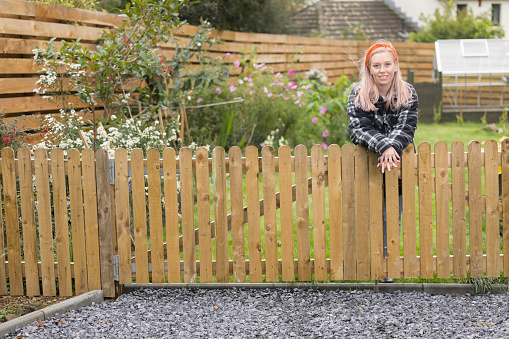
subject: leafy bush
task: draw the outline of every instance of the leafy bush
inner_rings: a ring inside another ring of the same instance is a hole
[[[19,148],[27,146],[27,135],[25,130],[19,122],[24,118],[17,118],[10,122],[6,122],[4,114],[0,112],[0,149],[5,147],[9,147],[16,151]]]

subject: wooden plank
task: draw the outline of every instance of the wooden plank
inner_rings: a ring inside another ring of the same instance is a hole
[[[329,191],[329,221],[330,243],[330,268],[331,280],[343,280],[343,257],[342,212],[342,203],[341,188],[342,184],[341,179],[341,148],[337,145],[333,144],[328,149],[328,169]]]
[[[180,172],[181,186],[180,184],[181,202],[182,224],[183,241],[184,251],[183,249],[184,261],[184,282],[189,283],[196,282],[197,275],[196,270],[196,260],[194,228],[194,205],[193,182],[192,157],[192,150],[184,146],[179,152]]]
[[[245,151],[246,157],[246,186],[247,202],[248,224],[248,240],[249,268],[250,282],[262,282],[261,240],[260,219],[259,186],[258,173],[259,173],[258,158],[258,149],[254,146],[248,146]]]
[[[53,237],[49,183],[48,159],[46,150],[42,149],[36,149],[34,153],[34,159],[37,194],[37,201],[39,225],[40,253],[41,261],[42,279],[43,295],[48,296],[56,296],[56,290],[54,266],[54,256]],[[2,160],[5,159],[2,153]],[[7,221],[7,212],[6,214],[6,223]],[[12,280],[10,280],[12,285]]]
[[[12,94],[27,93],[31,93],[37,87],[35,83],[39,78],[29,77],[31,78],[0,78],[0,94]]]
[[[19,182],[20,190],[20,204],[22,221],[23,239],[23,249],[25,265],[26,289],[27,296],[36,296],[40,295],[38,266],[37,238],[35,220],[35,213],[34,192],[32,172],[31,157],[29,148],[20,148],[17,153],[18,157]],[[59,200],[54,195],[55,209],[57,208]],[[63,183],[65,208],[66,207],[65,190],[65,181]],[[58,245],[59,228],[56,226],[57,240]],[[60,258],[58,263],[65,263],[64,258]],[[66,285],[66,279],[62,280],[65,289]],[[67,217],[66,219],[66,234],[67,232]],[[60,256],[63,251],[57,251]],[[54,192],[60,192],[60,190],[54,190]],[[69,256],[67,256],[67,262],[69,262]],[[69,239],[67,239],[67,244],[69,243]],[[62,287],[59,292],[62,293]],[[61,265],[65,268],[65,264]]]
[[[485,186],[486,208],[486,244],[487,266],[487,271],[486,273],[488,277],[500,277],[500,268],[499,264],[500,256],[499,219],[498,214],[499,192],[498,179],[498,161],[497,163],[498,146],[497,142],[493,140],[489,140],[484,143],[485,163]]]
[[[221,282],[225,283],[229,282],[229,241],[228,236],[227,213],[226,177],[225,152],[224,148],[218,146],[213,149],[212,156],[212,176],[214,200],[214,210],[216,237],[216,276],[217,282]],[[192,236],[194,240],[194,228]]]
[[[502,240],[504,257],[503,255],[503,271],[505,277],[509,276],[509,139],[506,138],[502,140],[501,145],[502,160],[501,163],[502,174],[501,178],[502,182],[501,184],[502,188],[502,201],[503,209],[502,207],[503,215],[502,213],[503,229]]]
[[[34,64],[33,59],[6,58],[2,58],[2,62],[0,64],[0,74],[4,75],[5,74],[10,74],[14,75],[19,74],[37,74],[40,67]],[[5,49],[0,49],[0,52],[4,52]],[[0,43],[2,42],[2,38],[0,38]],[[7,39],[4,40],[8,41]]]
[[[23,273],[21,263],[21,248],[18,218],[17,190],[16,185],[16,170],[14,158],[14,151],[10,148],[3,148],[1,152],[2,166],[3,186],[5,220],[7,244],[7,259],[9,263],[8,270],[9,277],[10,295],[24,295],[23,280]],[[46,200],[39,206],[42,210],[48,208],[48,211],[44,210],[41,215],[46,216],[45,212],[49,212],[49,189],[43,193],[47,194]],[[40,224],[40,231],[46,237],[48,224],[51,235],[51,221],[49,218],[49,222]],[[54,295],[47,287],[44,291],[45,295]],[[43,287],[50,286],[51,281],[47,281],[47,285],[44,285],[43,279]],[[43,253],[43,245],[41,241],[41,257]],[[52,283],[54,287],[55,280],[53,275]],[[46,172],[46,182],[48,182],[48,177]],[[36,155],[41,153],[36,151]],[[44,250],[48,249],[44,246]]]
[[[278,151],[279,169],[280,210],[281,244],[282,279],[284,281],[295,281],[294,252],[293,206],[292,191],[292,172],[291,149],[288,145],[280,146]]]
[[[234,146],[229,149],[228,155],[229,159],[230,187],[231,215],[232,254],[233,260],[233,282],[246,282],[246,253],[245,242],[243,200],[243,186],[242,153],[241,148]],[[202,245],[202,241],[200,238],[200,249]],[[210,231],[208,241],[210,242]],[[200,268],[202,263],[200,258]]]
[[[196,182],[197,198],[198,220],[199,242],[200,270],[200,282],[206,283],[213,281],[212,266],[211,232],[210,203],[210,179],[208,161],[208,153],[207,149],[201,147],[196,150]]]
[[[158,149],[151,147],[147,151],[147,164],[148,186],[149,217],[150,227],[151,260],[152,270],[152,283],[165,283],[165,267],[164,260],[163,237],[162,204],[161,185],[160,162],[159,160],[160,154]]]
[[[310,240],[309,227],[309,209],[308,186],[307,155],[307,148],[303,145],[299,145],[294,148],[295,160],[295,173],[296,195],[297,238],[298,275],[298,281],[307,281],[311,280]]]
[[[420,238],[420,268],[421,278],[428,279],[433,277],[433,238],[432,229],[433,225],[432,210],[432,193],[433,189],[432,185],[431,166],[431,147],[429,143],[424,142],[419,144],[418,149],[419,203],[419,216]]]
[[[101,282],[104,297],[111,298],[115,297],[115,289],[113,263],[113,248],[111,216],[111,203],[109,181],[109,158],[107,149],[100,149],[95,152],[96,183],[97,187],[98,219],[100,256]]]
[[[131,168],[132,188],[133,210],[134,236],[136,260],[136,283],[149,283],[148,257],[147,230],[146,204],[145,191],[144,169],[143,160],[143,151],[138,148],[132,150],[131,155]]]
[[[68,175],[69,183],[69,192],[72,234],[73,243],[72,252],[74,263],[75,289],[76,296],[88,292],[87,266],[86,259],[85,230],[84,221],[82,183],[82,169],[79,150],[72,149],[67,152]]]
[[[471,141],[468,145],[468,195],[469,217],[469,229],[470,251],[470,278],[481,277],[484,275],[483,266],[483,239],[482,194],[482,175],[481,169],[482,165],[481,154],[481,145],[479,141]]]
[[[274,148],[271,146],[265,146],[262,150],[262,160],[263,194],[264,223],[265,243],[266,273],[266,282],[275,282],[279,281],[278,262],[277,222],[276,219],[276,202],[275,173],[275,161]]]
[[[170,283],[181,282],[180,274],[181,270],[180,265],[179,236],[178,204],[177,181],[177,164],[175,150],[172,148],[165,148],[163,152],[163,156],[165,208],[166,235],[167,243],[167,252],[168,282]]]
[[[451,274],[451,268],[449,265],[450,250],[449,237],[449,222],[450,218],[449,213],[449,197],[452,193],[449,191],[448,162],[448,148],[446,142],[440,141],[435,144],[435,169],[436,215],[437,271],[437,278],[450,278]]]
[[[122,23],[125,18],[121,17],[118,15],[109,13],[62,6],[59,6],[41,3],[35,3],[35,18],[55,19],[68,21],[71,17],[73,21],[82,23],[109,26],[114,26],[121,27]],[[23,16],[27,14],[19,14]]]
[[[51,162],[51,170],[53,195],[56,252],[57,250],[59,296],[73,296],[72,284],[70,256],[68,220],[67,197],[64,158],[64,154],[63,150],[57,148],[52,150],[50,154]],[[37,286],[38,284],[38,276],[37,278]],[[37,273],[37,268],[34,272]]]
[[[368,156],[367,149],[357,144],[354,151],[355,153],[355,162],[354,166],[355,170],[355,190],[356,192],[355,197],[356,219],[357,223],[356,232],[357,264],[357,280],[369,280],[370,276],[369,259],[370,255],[369,250],[369,213],[365,213],[369,210],[369,183],[368,160]]]
[[[128,161],[127,151],[121,148],[115,150],[115,194],[117,234],[118,244],[119,268],[119,284],[128,284],[132,283],[131,272],[131,242],[130,219],[129,194]]]
[[[7,72],[10,74],[37,74],[38,70],[43,68],[43,65],[35,65],[33,58],[27,59],[26,55],[33,55],[33,50],[37,47],[46,50],[47,46],[46,45],[47,41],[43,40],[31,39],[3,38],[0,37],[0,53],[7,54],[16,54],[14,55],[26,54],[24,59],[15,59],[20,61],[21,64],[17,65],[15,70]],[[81,46],[91,50],[96,50],[97,44],[91,43],[82,43]],[[58,41],[54,41],[53,44],[56,50],[60,50],[62,43]],[[23,72],[22,65],[28,66]],[[27,63],[28,60],[30,64]]]
[[[465,188],[464,151],[464,144],[459,141],[454,141],[451,146],[451,163],[452,185],[452,211],[453,233],[453,268],[455,277],[466,277],[467,272],[466,265],[466,225],[465,204],[465,200],[464,196]]]
[[[414,159],[414,145],[411,144],[404,149],[401,161],[402,179],[402,188],[403,210],[402,215],[403,233],[404,267],[403,265],[404,277],[409,278],[413,278],[418,276],[417,272],[419,268],[416,250],[416,227],[415,194],[415,190],[417,182],[417,174],[416,165]]]
[[[356,231],[355,208],[355,192],[354,173],[349,166],[345,164],[355,164],[354,150],[353,146],[347,144],[342,147],[342,165],[343,211],[343,238],[344,260],[344,280],[357,280],[356,269],[356,262],[357,258],[356,253]]]
[[[42,98],[42,96],[27,96],[20,100],[19,97],[14,97],[0,98],[0,107],[5,107],[4,114],[8,115],[11,113],[20,113],[45,111],[54,110],[56,111],[61,107],[56,104],[47,100]],[[86,107],[86,104],[81,102],[73,96],[67,98],[73,103],[74,107],[80,109]]]
[[[86,252],[87,258],[87,273],[89,290],[99,290],[102,288],[101,283],[101,273],[100,252],[99,239],[98,216],[98,202],[97,202],[95,153],[92,149],[85,149],[82,153],[82,166],[83,188],[84,215],[85,219]]]
[[[312,188],[313,224],[312,222],[313,232],[314,268],[315,281],[324,281],[328,279],[327,260],[327,244],[325,218],[325,172],[324,149],[322,145],[314,145],[311,150]]]
[[[0,0],[0,13],[5,14],[14,15],[31,16],[35,16],[35,3],[31,2],[22,1],[14,0]]]
[[[399,199],[398,176],[398,171],[397,168],[393,170],[385,172],[385,196],[386,218],[387,246],[387,270],[389,278],[397,278],[401,277],[400,256],[399,210]]]
[[[7,284],[6,277],[7,279],[6,264],[6,259],[5,254],[6,256],[5,240],[6,240],[4,236],[5,234],[4,221],[3,210],[4,209],[0,208],[0,295],[7,295],[8,291],[7,290]],[[0,201],[1,204],[4,204],[4,202]],[[0,185],[2,185],[2,181],[0,181]],[[0,168],[2,170],[3,165]],[[1,200],[1,195],[0,199]]]

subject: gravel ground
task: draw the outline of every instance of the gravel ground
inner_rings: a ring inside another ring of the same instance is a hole
[[[421,292],[376,293],[370,290],[356,291],[329,291],[305,289],[233,289],[211,290],[169,289],[139,289],[116,300],[78,309],[43,322],[44,328],[36,322],[9,335],[6,338],[79,338],[283,338],[287,337],[316,338],[499,338],[509,338],[509,295],[498,294],[478,296],[432,295]]]

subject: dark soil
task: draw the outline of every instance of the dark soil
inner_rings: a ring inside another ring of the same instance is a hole
[[[17,316],[21,316],[54,304],[71,298],[72,297],[48,296],[0,296],[0,322],[4,322],[12,318]]]

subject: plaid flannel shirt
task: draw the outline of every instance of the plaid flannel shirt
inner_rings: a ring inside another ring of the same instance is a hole
[[[348,110],[350,139],[355,144],[359,144],[380,155],[388,148],[392,146],[398,153],[401,157],[404,148],[413,142],[414,134],[417,127],[418,107],[418,96],[413,86],[409,84],[412,92],[412,97],[410,101],[408,107],[401,107],[395,111],[389,110],[388,112],[385,107],[385,101],[381,95],[375,105],[379,111],[365,112],[358,105],[356,108],[354,103],[359,85],[353,88],[349,96],[347,108]]]

